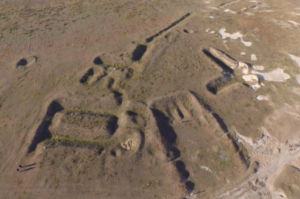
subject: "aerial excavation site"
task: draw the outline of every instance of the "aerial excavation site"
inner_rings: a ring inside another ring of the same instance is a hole
[[[0,198],[7,199],[157,199],[300,199],[300,0],[0,0]]]

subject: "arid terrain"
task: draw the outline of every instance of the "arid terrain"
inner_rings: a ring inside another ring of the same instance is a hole
[[[164,199],[300,199],[300,0],[95,0],[0,0],[0,189],[0,198],[10,199],[55,198]]]

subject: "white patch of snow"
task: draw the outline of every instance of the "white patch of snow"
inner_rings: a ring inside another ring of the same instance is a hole
[[[297,57],[293,55],[289,54],[288,54],[293,61],[297,63],[296,64],[300,67],[300,57]]]
[[[207,32],[211,29],[207,28],[209,29],[206,29],[206,33]]]
[[[225,28],[221,28],[219,31],[219,32],[221,35],[222,39],[230,38],[231,39],[236,39],[240,38],[240,40],[244,45],[248,47],[252,45],[252,43],[251,42],[247,42],[243,40],[243,36],[240,32],[232,33],[234,34],[226,33],[226,29]]]
[[[270,96],[258,95],[256,98],[256,100],[261,100],[259,101],[264,100],[268,101],[269,97]]]
[[[230,12],[228,13],[236,14],[236,12],[229,9],[225,9],[224,12]]]
[[[249,71],[248,66],[246,63],[242,62],[238,62],[238,68],[241,69],[243,74],[248,74]]]
[[[246,55],[246,53],[245,52],[241,52],[240,55]]]
[[[213,16],[209,16],[210,19],[216,18]]]
[[[287,22],[292,23],[296,28],[296,26],[300,26],[300,24],[294,21],[290,20]]]
[[[227,30],[225,28],[221,28],[219,32],[221,35],[223,40],[224,39],[228,38],[233,39],[237,39],[243,37],[243,35],[239,32],[234,33],[232,34],[224,32]]]
[[[258,83],[256,84],[251,86],[251,89],[255,91],[256,90],[260,88],[261,87]]]
[[[243,75],[242,78],[244,81],[249,82],[258,82],[258,80],[259,80],[257,75]]]
[[[214,34],[215,32],[216,31],[211,31],[210,34]]]
[[[244,74],[248,74],[248,68],[244,68],[243,70],[242,68],[242,73]]]
[[[258,65],[252,65],[252,68],[255,70],[259,70],[260,71],[264,70],[264,66]]]
[[[284,73],[284,70],[280,68],[278,68],[270,72],[265,73],[261,73],[256,71],[252,71],[252,74],[256,74],[262,78],[263,79],[267,81],[283,82],[288,79],[290,79],[290,76],[286,73]]]
[[[211,171],[208,167],[204,166],[200,166],[200,168],[205,170],[211,172]]]
[[[256,61],[257,59],[256,55],[255,54],[251,54],[251,60]]]
[[[208,8],[216,10],[221,10],[219,8],[213,7],[212,6],[208,7]]]
[[[241,38],[240,37],[241,42],[247,47],[251,46],[252,44],[252,42],[247,42],[245,41]]]

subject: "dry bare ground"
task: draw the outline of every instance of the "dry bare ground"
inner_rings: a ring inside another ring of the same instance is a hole
[[[0,194],[1,198],[170,198],[202,198],[287,199],[300,198],[300,76],[299,72],[300,60],[300,3],[295,0],[183,0],[146,1],[122,0],[68,0],[0,0],[0,11]]]

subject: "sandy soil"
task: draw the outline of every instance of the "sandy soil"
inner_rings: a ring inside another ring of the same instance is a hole
[[[300,52],[300,3],[295,0],[266,0],[262,1],[244,0],[154,0],[150,1],[118,0],[71,0],[67,1],[57,0],[7,1],[1,0],[0,5],[0,88],[0,194],[1,198],[165,198],[208,198],[252,198],[300,198],[300,172],[300,104],[299,68]]]

